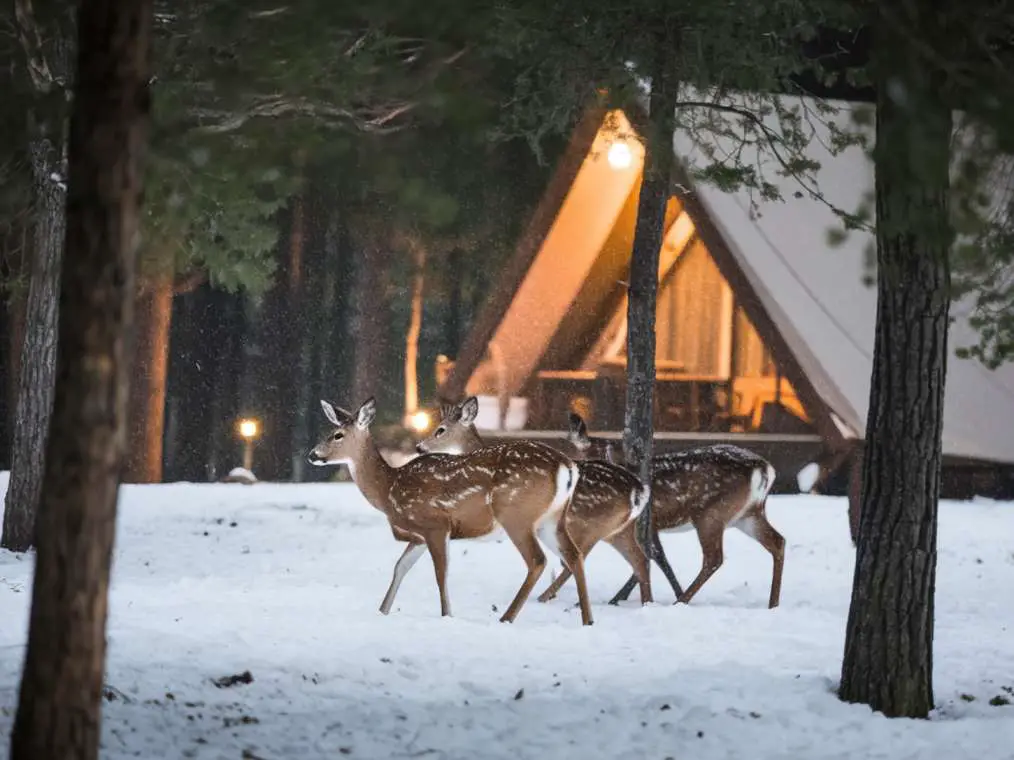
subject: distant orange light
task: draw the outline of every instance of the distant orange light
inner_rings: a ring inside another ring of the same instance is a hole
[[[610,147],[607,154],[607,159],[610,165],[616,169],[626,169],[633,163],[633,154],[629,145],[625,142],[614,142]]]
[[[255,438],[259,432],[259,425],[257,421],[253,419],[244,419],[239,421],[238,430],[241,437],[248,440]]]
[[[410,415],[408,422],[410,427],[417,433],[423,433],[428,431],[432,424],[432,420],[430,414],[423,410],[420,410]]]

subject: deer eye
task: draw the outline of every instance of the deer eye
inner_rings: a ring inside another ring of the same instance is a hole
[[[439,437],[443,435],[446,431],[446,427],[438,427],[434,433],[435,437]]]
[[[343,433],[341,432],[337,432],[332,436],[332,440],[337,441],[341,441],[343,438]]]

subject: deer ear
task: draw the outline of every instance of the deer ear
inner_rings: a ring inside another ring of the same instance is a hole
[[[464,425],[468,425],[473,424],[478,414],[478,399],[474,396],[469,396],[461,405],[460,423]]]
[[[321,399],[320,402],[324,415],[330,423],[336,426],[341,426],[334,407],[328,401]]]
[[[590,441],[587,434],[587,429],[583,418],[572,411],[569,415],[569,425],[568,440],[576,447],[580,450],[586,450],[590,445]]]
[[[374,420],[376,413],[376,403],[374,397],[370,397],[361,405],[356,415],[356,423],[357,427],[363,430],[367,430]]]

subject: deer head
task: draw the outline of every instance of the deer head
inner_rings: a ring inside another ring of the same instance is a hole
[[[417,444],[416,449],[421,454],[431,453],[464,454],[481,447],[482,443],[474,429],[474,422],[478,413],[478,402],[476,396],[470,396],[459,404],[442,406],[440,422],[431,435]]]
[[[319,466],[346,464],[354,474],[354,467],[373,446],[369,429],[375,417],[377,404],[371,396],[359,408],[354,415],[323,400],[319,401],[324,414],[333,427],[309,453],[308,460],[311,464]]]
[[[575,459],[582,460],[594,459],[607,461],[616,464],[618,459],[614,456],[614,444],[607,439],[589,436],[586,425],[582,417],[571,411],[568,416],[569,426],[566,440],[571,445],[575,452]]]

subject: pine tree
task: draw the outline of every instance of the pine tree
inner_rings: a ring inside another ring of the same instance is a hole
[[[130,318],[137,228],[142,192],[142,155],[146,146],[148,117],[148,53],[152,14],[152,0],[82,0],[78,18],[80,36],[68,144],[67,255],[60,286],[60,340],[52,430],[47,446],[39,516],[40,528],[27,651],[11,744],[12,760],[88,760],[98,757],[108,588],[114,536],[119,470],[124,448],[126,386],[128,381],[125,341]]]

